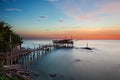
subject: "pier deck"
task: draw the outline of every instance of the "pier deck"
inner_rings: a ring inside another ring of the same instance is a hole
[[[18,61],[21,57],[26,56],[32,53],[33,52],[34,53],[33,58],[36,53],[34,52],[39,51],[43,52],[41,53],[44,54],[51,51],[53,48],[53,50],[57,48],[72,48],[73,46],[73,40],[71,39],[62,39],[60,40],[53,40],[53,44],[43,45],[41,46],[40,44],[39,47],[32,49],[20,50],[15,53],[12,52],[12,51],[8,53],[3,54],[5,53],[1,54],[0,55],[0,56],[4,56],[2,57],[4,60],[4,64],[8,64],[6,65],[10,64],[14,64],[13,63],[15,64],[19,62]]]

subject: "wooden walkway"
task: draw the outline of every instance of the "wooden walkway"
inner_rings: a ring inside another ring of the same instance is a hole
[[[5,60],[5,64],[9,65],[18,63],[18,62],[21,58],[29,55],[29,58],[32,59],[37,55],[38,56],[43,55],[47,53],[50,53],[51,51],[56,49],[57,48],[72,48],[73,47],[73,43],[72,39],[64,39],[60,40],[53,40],[53,44],[41,45],[43,46],[39,45],[39,47],[32,49],[28,49],[17,51],[16,53],[12,53],[12,50],[11,53],[7,53],[5,57],[6,57]]]
[[[11,53],[7,53],[6,56],[6,61],[5,59],[6,64],[14,64],[18,63],[18,61],[21,57],[29,55],[32,53],[34,53],[34,55],[37,54],[36,51],[40,53],[41,52],[43,54],[50,52],[53,47],[53,45],[45,45],[41,47],[40,46],[34,49],[29,49],[17,51],[16,53],[12,53],[11,51]],[[32,59],[32,56],[31,57]],[[34,57],[34,56],[33,55],[33,57]]]

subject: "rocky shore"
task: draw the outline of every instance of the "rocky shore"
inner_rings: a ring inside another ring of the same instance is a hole
[[[14,64],[16,65],[6,65],[2,66],[5,68],[5,75],[9,77],[16,77],[22,80],[32,80],[31,73],[30,72],[26,70],[18,64]]]

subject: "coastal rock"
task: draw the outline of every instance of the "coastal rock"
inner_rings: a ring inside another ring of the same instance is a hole
[[[58,75],[54,73],[55,74],[50,74],[49,76],[54,78],[55,77]]]
[[[75,61],[79,62],[83,60],[80,59],[76,59]]]
[[[63,75],[52,73],[54,74],[49,74],[49,76],[57,80],[61,78],[65,78],[64,77]]]
[[[81,49],[92,50],[92,48],[88,47],[81,47]]]

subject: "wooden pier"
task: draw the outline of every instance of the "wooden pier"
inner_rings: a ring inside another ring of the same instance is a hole
[[[42,55],[46,53],[50,52],[53,46],[51,45],[43,45],[45,46],[38,47],[34,49],[31,49],[21,50],[16,53],[8,53],[7,52],[5,62],[7,63],[4,63],[10,65],[11,64],[15,64],[19,62],[17,61],[23,57],[30,56],[30,60],[31,59],[35,57],[35,55],[40,55],[41,54]],[[31,53],[33,53],[32,57],[31,54]]]
[[[9,65],[18,63],[19,60],[23,57],[29,56],[29,59],[33,59],[34,58],[37,56],[38,57],[47,53],[50,53],[51,51],[56,49],[56,48],[60,49],[58,48],[72,48],[73,46],[73,40],[71,39],[64,39],[60,40],[55,40],[51,41],[54,42],[52,44],[40,45],[38,43],[39,47],[32,49],[18,50],[20,51],[15,52],[15,53],[11,51],[12,52],[7,53],[3,54],[5,53],[1,54],[0,53],[0,57],[2,54],[4,57],[4,64],[5,64]]]
[[[32,49],[24,49],[18,50],[14,52],[12,49],[11,52],[0,54],[0,59],[4,60],[3,61],[3,65],[4,64],[8,66],[12,66],[14,64],[21,64],[24,69],[26,69],[21,73],[23,73],[27,74],[24,72],[27,72],[27,68],[29,63],[27,62],[30,62],[36,59],[36,58],[38,59],[43,56],[47,54],[48,53],[49,53],[54,50],[64,48],[72,48],[73,46],[73,40],[71,39],[64,39],[60,40],[53,40],[53,43],[52,44],[48,44],[42,45],[38,44],[39,46],[35,48],[35,47]],[[21,70],[17,69],[17,70],[19,73],[20,74],[15,74],[20,77],[24,80],[32,80],[30,76],[29,76],[25,78],[23,76],[25,75],[20,75]]]

